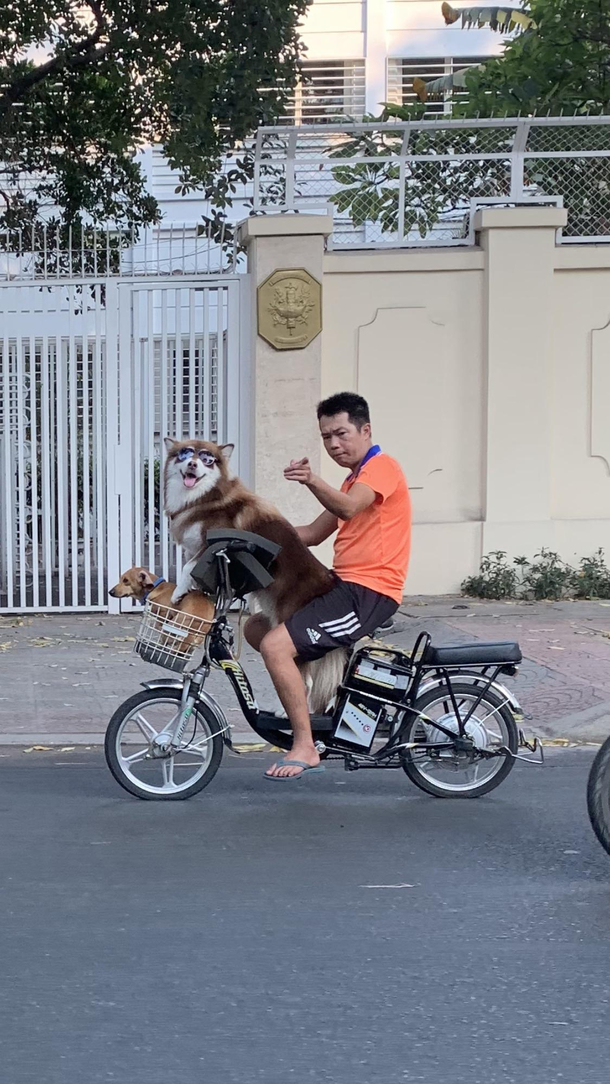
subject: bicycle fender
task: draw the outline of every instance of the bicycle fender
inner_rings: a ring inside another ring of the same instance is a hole
[[[489,687],[498,693],[502,698],[507,700],[513,713],[519,716],[523,716],[524,712],[514,693],[505,686],[499,682],[493,682]],[[422,683],[418,692],[418,696],[446,684],[442,678],[436,678]],[[456,674],[451,675],[460,681],[476,683],[478,679],[473,674]]]
[[[165,687],[171,688],[182,689],[183,687],[183,681],[179,679],[162,678],[164,679],[155,679],[139,683],[146,689],[153,689]]]

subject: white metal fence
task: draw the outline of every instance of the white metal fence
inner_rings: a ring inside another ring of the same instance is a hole
[[[471,244],[473,211],[482,203],[515,204],[537,201],[563,204],[568,209],[568,225],[562,241],[608,241],[610,237],[610,117],[554,118],[473,120],[434,120],[413,122],[353,123],[261,128],[255,144],[254,209],[259,212],[290,210],[308,213],[333,208],[336,220],[332,240],[333,247],[394,247]]]
[[[79,230],[41,222],[31,229],[0,230],[0,281],[59,280],[68,278],[135,277],[205,274],[232,274],[237,271],[238,255],[230,226],[220,226],[218,239],[212,238],[210,227],[202,222],[174,222],[168,220],[157,226],[139,230],[118,230],[112,227],[100,228],[85,225]],[[174,172],[172,184],[176,187],[177,177]]]
[[[171,543],[162,508],[161,480],[164,436],[195,436],[239,444],[240,432],[240,276],[215,278],[70,280],[0,284],[0,611],[107,610],[109,589],[124,569],[137,563],[172,580],[180,567],[180,555]]]

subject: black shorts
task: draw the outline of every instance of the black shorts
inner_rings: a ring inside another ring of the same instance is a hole
[[[398,608],[397,601],[361,585],[342,581],[337,577],[335,586],[327,593],[314,599],[284,622],[300,658],[307,661],[312,661],[339,647],[349,647],[356,643],[360,638],[371,634],[394,614]]]

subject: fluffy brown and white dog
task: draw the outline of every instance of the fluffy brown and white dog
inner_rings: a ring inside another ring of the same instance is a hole
[[[186,560],[181,577],[172,596],[172,604],[177,604],[186,593],[197,588],[190,573],[206,547],[206,532],[210,529],[230,528],[254,533],[282,546],[273,570],[274,580],[269,587],[256,593],[255,606],[269,621],[271,627],[281,623],[314,598],[330,590],[334,581],[331,573],[306,547],[293,527],[272,504],[266,502],[245,487],[239,479],[231,476],[228,463],[233,447],[194,439],[178,441],[166,437],[167,458],[164,471],[164,509],[170,521],[172,538],[183,547]],[[342,675],[347,655],[346,649],[338,648],[319,660],[301,664],[300,668],[308,691],[310,711],[323,711],[334,695]]]

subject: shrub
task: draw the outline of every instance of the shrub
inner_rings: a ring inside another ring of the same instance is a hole
[[[503,551],[495,551],[482,557],[479,575],[466,578],[461,585],[463,594],[473,597],[477,597],[489,599],[499,599],[515,597],[518,581],[518,575],[515,569],[511,568],[507,560],[507,554]]]
[[[581,558],[580,569],[573,572],[573,591],[576,598],[610,598],[610,569],[606,566],[603,549],[599,548],[593,556]]]
[[[557,553],[542,547],[540,552],[536,554],[533,563],[523,565],[524,571],[522,582],[522,588],[525,593],[531,593],[535,599],[552,599],[557,600],[566,596],[573,584],[574,570],[562,560]]]
[[[512,565],[504,551],[494,551],[482,558],[479,575],[466,578],[460,586],[464,595],[486,599],[521,598],[547,599],[556,600],[567,597],[604,599],[610,597],[610,570],[605,562],[604,551],[600,548],[591,556],[582,558],[578,571],[561,559],[557,553],[542,547],[531,563],[524,557],[513,558]]]

